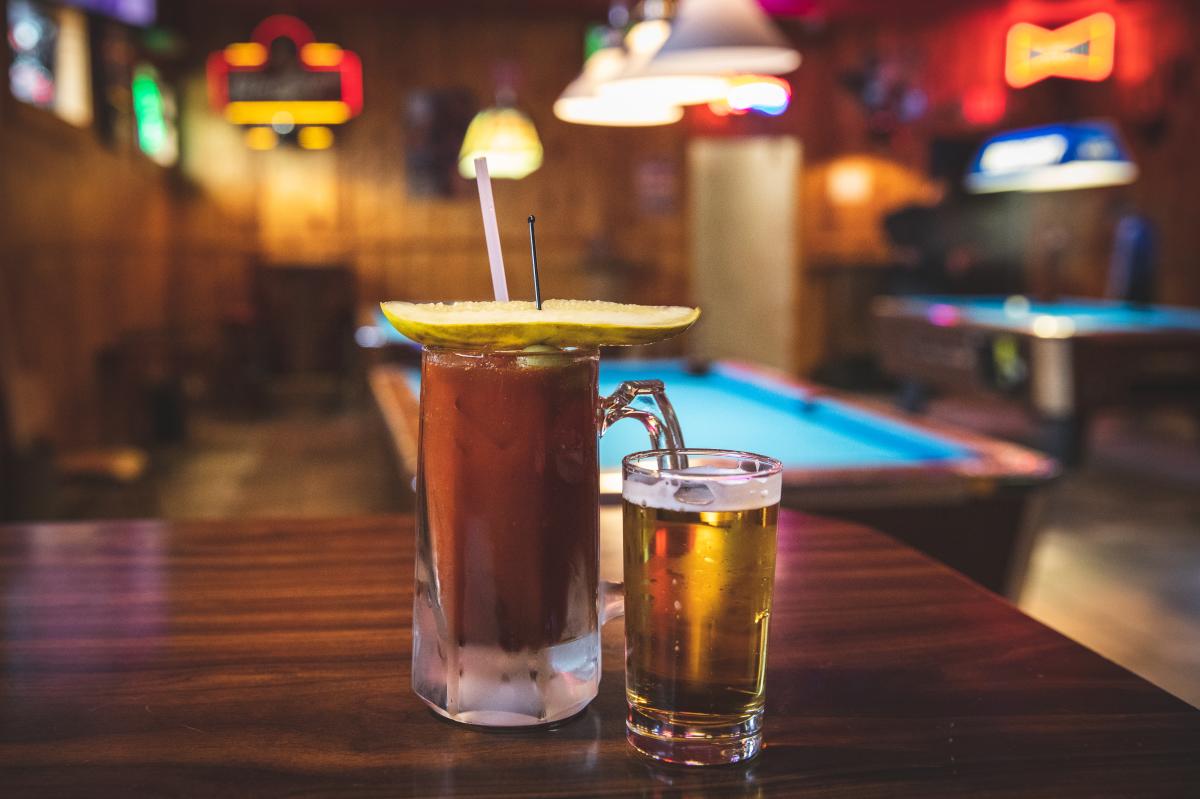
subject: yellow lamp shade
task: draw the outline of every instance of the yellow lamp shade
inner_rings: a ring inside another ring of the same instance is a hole
[[[494,107],[479,112],[469,124],[459,155],[459,173],[466,178],[475,179],[474,160],[479,157],[487,157],[489,173],[492,178],[521,179],[535,171],[542,165],[544,151],[532,119],[513,107]]]

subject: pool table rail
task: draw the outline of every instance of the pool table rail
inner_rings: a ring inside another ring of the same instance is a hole
[[[785,386],[812,403],[829,403],[887,421],[902,431],[906,429],[946,441],[962,449],[963,454],[943,459],[919,461],[909,465],[876,464],[839,468],[784,467],[785,501],[802,499],[807,495],[820,495],[820,502],[795,502],[806,508],[832,509],[849,506],[908,504],[923,504],[934,498],[985,497],[1008,488],[1024,488],[1044,485],[1058,476],[1061,470],[1054,459],[1023,447],[973,433],[894,408],[889,403],[856,397],[795,378],[778,370],[743,362],[725,361],[720,364],[726,373],[761,384]],[[419,429],[419,397],[414,394],[406,367],[384,364],[369,370],[370,385],[406,475],[416,475]],[[616,499],[620,492],[620,482],[611,478],[620,471],[608,468],[601,474],[606,498]]]
[[[1045,338],[1066,337],[1081,339],[1113,339],[1135,336],[1140,338],[1173,341],[1181,337],[1194,340],[1200,335],[1200,310],[1175,306],[1148,306],[1126,305],[1113,301],[1076,298],[1063,298],[1062,306],[1078,308],[1078,313],[1067,313],[1059,309],[1047,308],[1039,312],[1036,305],[1026,312],[1007,312],[997,305],[999,297],[963,295],[918,297],[898,296],[877,296],[872,305],[873,317],[914,319],[939,327],[967,327],[999,333],[1008,333]],[[1072,322],[1068,328],[1057,328],[1050,324],[1046,333],[1037,332],[1038,321],[1047,318],[1070,318]],[[985,307],[970,309],[971,302],[987,303]]]
[[[908,405],[918,406],[932,389],[978,398],[999,396],[1022,403],[1042,426],[1044,443],[1060,460],[1073,464],[1081,459],[1089,420],[1100,409],[1138,409],[1169,406],[1200,415],[1200,310],[1156,306],[1138,310],[1100,301],[1073,301],[1063,305],[1097,309],[1092,321],[1064,325],[1055,320],[1071,318],[1071,314],[1018,314],[1004,322],[995,321],[997,298],[924,299],[887,297],[877,299],[873,307],[882,369],[903,381]],[[989,313],[982,315],[964,309],[972,302],[991,302]],[[1100,318],[1104,311],[1117,317],[1108,325]],[[1036,319],[1049,319],[1040,331]]]
[[[408,384],[405,367],[393,364],[386,363],[372,366],[368,372],[368,384],[383,419],[403,475],[410,478],[416,478],[419,447],[419,400]]]
[[[721,362],[713,366],[723,374],[836,409],[836,419],[852,412],[892,435],[910,434],[939,442],[939,451],[954,452],[955,456],[937,459],[915,458],[908,464],[864,463],[855,467],[785,467],[783,502],[786,506],[867,524],[951,566],[991,590],[1013,596],[1019,589],[1028,559],[1031,521],[1036,515],[1035,498],[1039,489],[1058,476],[1059,466],[1053,459],[1023,448],[903,413],[881,402],[846,396],[767,368],[743,363]],[[410,368],[384,364],[370,369],[370,383],[406,477],[416,477],[419,432],[419,402]],[[617,469],[601,471],[601,502],[619,503],[621,481]]]
[[[1020,446],[979,435],[921,416],[899,410],[889,403],[850,395],[798,379],[772,368],[740,362],[724,362],[731,370],[755,379],[785,384],[801,392],[812,402],[831,402],[884,419],[902,428],[908,428],[952,443],[966,451],[961,456],[906,465],[872,465],[868,468],[854,467],[818,469],[784,467],[785,493],[795,494],[807,490],[820,491],[828,497],[821,502],[822,507],[836,507],[838,492],[844,493],[847,502],[858,506],[863,502],[858,486],[869,483],[873,490],[875,504],[921,502],[934,496],[985,496],[1008,487],[1027,487],[1044,485],[1061,474],[1059,464],[1052,458]]]

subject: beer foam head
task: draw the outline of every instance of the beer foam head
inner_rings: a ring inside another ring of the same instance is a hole
[[[626,500],[637,505],[678,512],[737,511],[758,509],[779,503],[782,489],[782,473],[754,473],[732,468],[709,466],[696,466],[682,469],[664,470],[655,475],[637,473],[627,474],[623,482],[623,495]]]

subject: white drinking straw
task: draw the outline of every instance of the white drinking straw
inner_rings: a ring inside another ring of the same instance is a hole
[[[486,157],[479,157],[474,159],[477,183],[495,299],[497,301],[508,301],[509,299],[492,188]]]

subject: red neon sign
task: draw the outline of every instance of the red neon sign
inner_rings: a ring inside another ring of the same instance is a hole
[[[211,105],[231,122],[243,125],[271,125],[285,115],[294,125],[333,125],[343,123],[361,113],[363,102],[361,61],[355,53],[331,43],[316,42],[311,29],[299,19],[284,14],[265,18],[254,30],[250,41],[233,43],[209,56],[207,63],[208,85]]]
[[[996,84],[974,86],[964,91],[961,100],[961,113],[964,120],[970,124],[980,126],[992,125],[1000,121],[1005,115],[1007,104],[1006,90],[1004,86]]]
[[[1023,88],[1050,77],[1055,77],[1091,81],[1102,81],[1113,71],[1116,21],[1109,13],[1099,12],[1053,30],[1025,22],[1012,25],[1007,36],[1005,74],[1008,84],[1015,88]]]

